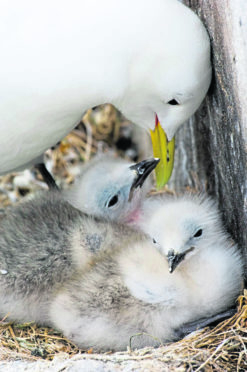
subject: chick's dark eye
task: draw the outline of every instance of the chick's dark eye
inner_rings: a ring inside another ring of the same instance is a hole
[[[200,229],[199,230],[198,229],[194,235],[195,238],[200,237],[202,235],[203,231],[204,230]]]
[[[179,105],[179,101],[178,103],[176,99],[173,99],[167,102],[169,105]]]
[[[157,242],[153,237],[153,243],[156,244],[157,244]]]
[[[118,195],[114,195],[109,201],[107,205],[107,207],[111,207],[115,205],[116,203],[117,205],[118,199]]]

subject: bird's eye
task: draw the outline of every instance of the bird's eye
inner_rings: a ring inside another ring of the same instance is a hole
[[[167,104],[172,105],[179,105],[179,102],[175,99],[171,99],[171,100],[167,102]]]
[[[109,208],[114,206],[114,205],[118,203],[118,198],[119,200],[118,195],[114,195],[109,201],[107,205],[108,208],[109,206]]]
[[[202,229],[198,229],[194,235],[195,238],[200,237],[202,235],[203,231]]]
[[[153,243],[156,244],[157,244],[157,242],[153,237]]]

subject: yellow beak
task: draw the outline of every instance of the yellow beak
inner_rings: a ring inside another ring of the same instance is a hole
[[[156,122],[154,130],[150,130],[154,157],[161,159],[155,170],[156,176],[156,181],[157,189],[161,189],[169,180],[172,173],[174,162],[175,138],[173,137],[171,141],[168,141],[167,136],[165,132],[162,128],[158,119],[156,115]]]

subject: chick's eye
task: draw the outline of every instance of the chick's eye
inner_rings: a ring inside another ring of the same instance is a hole
[[[109,201],[107,205],[107,207],[111,207],[118,203],[118,195],[114,195]]]
[[[200,237],[202,235],[203,231],[202,229],[198,229],[194,235],[195,238]]]
[[[153,237],[153,243],[156,244],[157,244],[157,242]]]
[[[171,99],[171,100],[167,102],[167,104],[172,105],[179,105],[179,102],[175,99]]]

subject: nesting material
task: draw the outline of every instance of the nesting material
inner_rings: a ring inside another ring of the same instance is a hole
[[[139,362],[149,361],[153,363],[163,363],[169,371],[239,371],[247,371],[247,289],[243,295],[238,298],[238,312],[231,318],[226,320],[213,329],[207,328],[196,332],[181,341],[161,346],[157,349],[151,348],[132,350],[130,341],[126,352],[95,354],[93,349],[82,350],[68,340],[60,333],[50,328],[38,327],[35,323],[21,324],[15,324],[8,322],[7,313],[5,318],[0,321],[0,360],[15,360],[20,359],[33,361],[42,360],[52,361],[57,355],[68,358],[77,356],[82,359],[99,360],[105,362],[113,361],[120,364],[126,361]],[[54,175],[58,184],[64,187],[73,181],[81,160],[88,161],[96,151],[104,151],[113,147],[120,135],[122,130],[128,125],[110,105],[105,105],[99,113],[98,108],[94,111],[90,110],[83,119],[83,122],[54,149],[47,152],[46,159],[47,164]],[[16,173],[0,177],[0,209],[21,200],[27,194],[21,193],[15,185],[14,179],[21,173]],[[35,173],[33,178],[29,176],[30,188],[27,193],[30,194],[38,188],[45,188],[38,173]],[[36,187],[31,187],[33,182]]]
[[[138,360],[138,361],[149,359],[165,362],[170,368],[181,368],[181,371],[243,371],[247,370],[247,289],[244,293],[238,300],[238,312],[231,318],[224,321],[212,329],[208,327],[192,334],[180,341],[156,348],[148,348],[137,350],[131,350],[131,339],[127,352],[118,353],[94,354],[93,349],[85,350],[81,350],[65,338],[59,333],[49,328],[41,328],[32,323],[19,325],[7,322],[7,319],[1,321],[0,326],[0,360],[14,360],[22,358],[26,360],[34,360],[43,359],[50,360],[62,353],[69,357],[80,354],[82,358],[107,361],[112,360]]]

